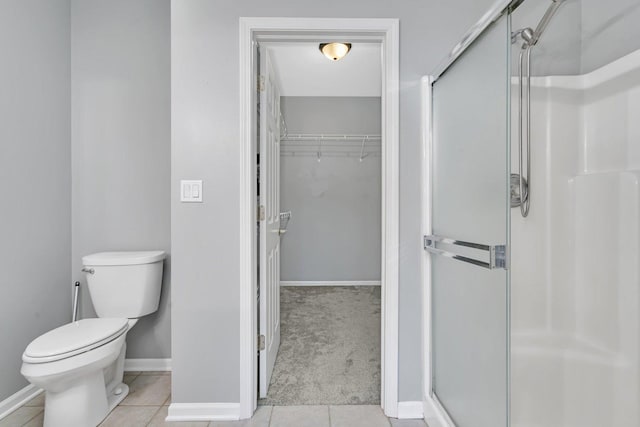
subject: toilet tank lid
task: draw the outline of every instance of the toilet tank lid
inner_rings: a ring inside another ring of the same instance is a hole
[[[103,252],[87,255],[82,258],[83,265],[88,266],[106,266],[131,265],[148,264],[163,260],[166,255],[164,251],[159,250],[155,251],[129,251],[107,252]]]

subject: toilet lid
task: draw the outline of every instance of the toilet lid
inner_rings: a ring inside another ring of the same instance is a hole
[[[63,359],[92,349],[111,341],[124,333],[128,328],[128,318],[92,318],[78,321],[61,326],[46,333],[33,340],[27,347],[23,355],[23,361],[31,363],[43,363]]]

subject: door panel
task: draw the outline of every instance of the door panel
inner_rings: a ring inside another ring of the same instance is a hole
[[[462,427],[506,427],[508,418],[508,274],[501,253],[508,241],[509,215],[508,169],[509,77],[510,27],[508,16],[503,16],[489,28],[433,84],[433,161],[432,166],[433,188],[433,235],[446,237],[432,242],[432,304],[433,392],[456,425]]]
[[[260,105],[259,109],[260,119],[260,186],[259,190],[261,210],[264,214],[260,221],[260,275],[259,279],[260,293],[260,334],[264,336],[265,349],[260,351],[260,363],[259,394],[261,398],[266,397],[270,380],[280,343],[280,239],[279,230],[280,196],[279,192],[280,182],[280,95],[270,58],[268,49],[260,47]]]

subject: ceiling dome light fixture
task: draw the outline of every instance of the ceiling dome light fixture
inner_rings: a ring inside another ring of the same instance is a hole
[[[330,43],[321,43],[319,46],[319,50],[329,59],[333,61],[337,61],[343,58],[350,50],[352,45],[349,43],[332,42]]]

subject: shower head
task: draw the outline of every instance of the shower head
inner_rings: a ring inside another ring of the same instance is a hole
[[[536,44],[546,29],[549,24],[551,20],[565,0],[552,0],[551,4],[546,11],[544,15],[533,32],[530,41],[526,40],[528,44],[532,46]]]
[[[511,43],[517,42],[517,37],[520,36],[525,43],[522,47],[522,49],[536,45],[542,35],[543,34],[552,18],[565,0],[552,0],[551,4],[547,9],[545,13],[535,30],[529,27],[523,28],[512,33]]]

